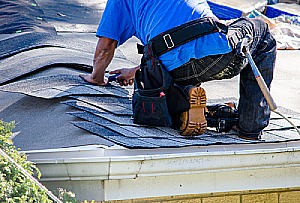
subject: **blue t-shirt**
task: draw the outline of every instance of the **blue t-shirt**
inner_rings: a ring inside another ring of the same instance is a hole
[[[127,40],[133,36],[135,36],[145,45],[151,39],[162,32],[195,19],[205,17],[215,17],[210,8],[206,0],[108,0],[98,28],[96,35],[116,40],[118,41],[118,46],[122,44]],[[225,34],[221,33],[215,33],[206,35],[169,51],[159,57],[162,62],[169,72],[187,62],[192,58],[202,58],[209,55],[223,54],[231,51],[232,50]]]

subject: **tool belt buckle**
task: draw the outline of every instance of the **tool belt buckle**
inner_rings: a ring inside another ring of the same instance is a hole
[[[226,121],[223,119],[218,119],[218,125],[217,130],[218,132],[222,132],[222,129],[223,131],[226,127]]]
[[[163,37],[165,43],[168,49],[170,49],[174,47],[175,46],[170,34],[165,34]]]

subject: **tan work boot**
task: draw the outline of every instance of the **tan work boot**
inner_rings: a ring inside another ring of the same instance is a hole
[[[181,135],[186,136],[194,136],[202,134],[207,130],[207,122],[204,113],[206,105],[206,96],[205,91],[203,88],[199,87],[192,87],[189,91],[189,95],[190,109],[187,111],[182,113],[180,117],[182,124],[180,128],[181,132]]]

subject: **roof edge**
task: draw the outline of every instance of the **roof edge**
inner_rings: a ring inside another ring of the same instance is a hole
[[[191,174],[214,172],[222,172],[248,170],[255,170],[281,168],[295,166],[300,166],[300,147],[288,147],[284,148],[244,150],[209,152],[196,152],[172,154],[167,154],[145,155],[100,157],[62,158],[28,159],[35,162],[42,173],[41,181],[63,180],[107,180],[130,179],[134,179],[138,177],[149,177]]]

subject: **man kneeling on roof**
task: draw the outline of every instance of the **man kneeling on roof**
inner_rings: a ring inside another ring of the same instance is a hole
[[[197,135],[206,132],[206,120],[203,112],[206,104],[206,98],[204,89],[200,87],[201,83],[213,80],[228,79],[240,74],[240,96],[238,105],[239,115],[238,136],[245,139],[259,139],[262,131],[269,123],[270,115],[270,110],[249,66],[241,56],[240,43],[246,34],[252,35],[253,40],[249,47],[250,52],[269,88],[273,77],[276,54],[276,42],[269,31],[268,25],[259,19],[240,18],[226,26],[218,21],[217,17],[213,14],[206,0],[108,0],[96,34],[99,38],[94,57],[93,70],[91,74],[81,76],[87,81],[96,85],[106,85],[108,81],[104,74],[114,55],[115,49],[134,35],[145,45],[157,39],[157,43],[153,43],[152,50],[157,56],[176,84],[182,87],[189,87],[188,96],[190,97],[191,107],[187,112],[183,112],[181,118],[182,124],[181,128],[181,135]],[[118,79],[119,85],[133,85],[135,73],[140,67],[124,68],[110,72],[119,74]],[[214,25],[218,29],[211,31],[195,29],[186,33],[182,31],[192,24],[196,25],[199,18],[205,27],[209,23]],[[179,32],[171,35],[163,35],[176,26],[180,26]],[[191,35],[193,39],[187,39],[186,35]],[[197,32],[202,32],[197,37]]]

